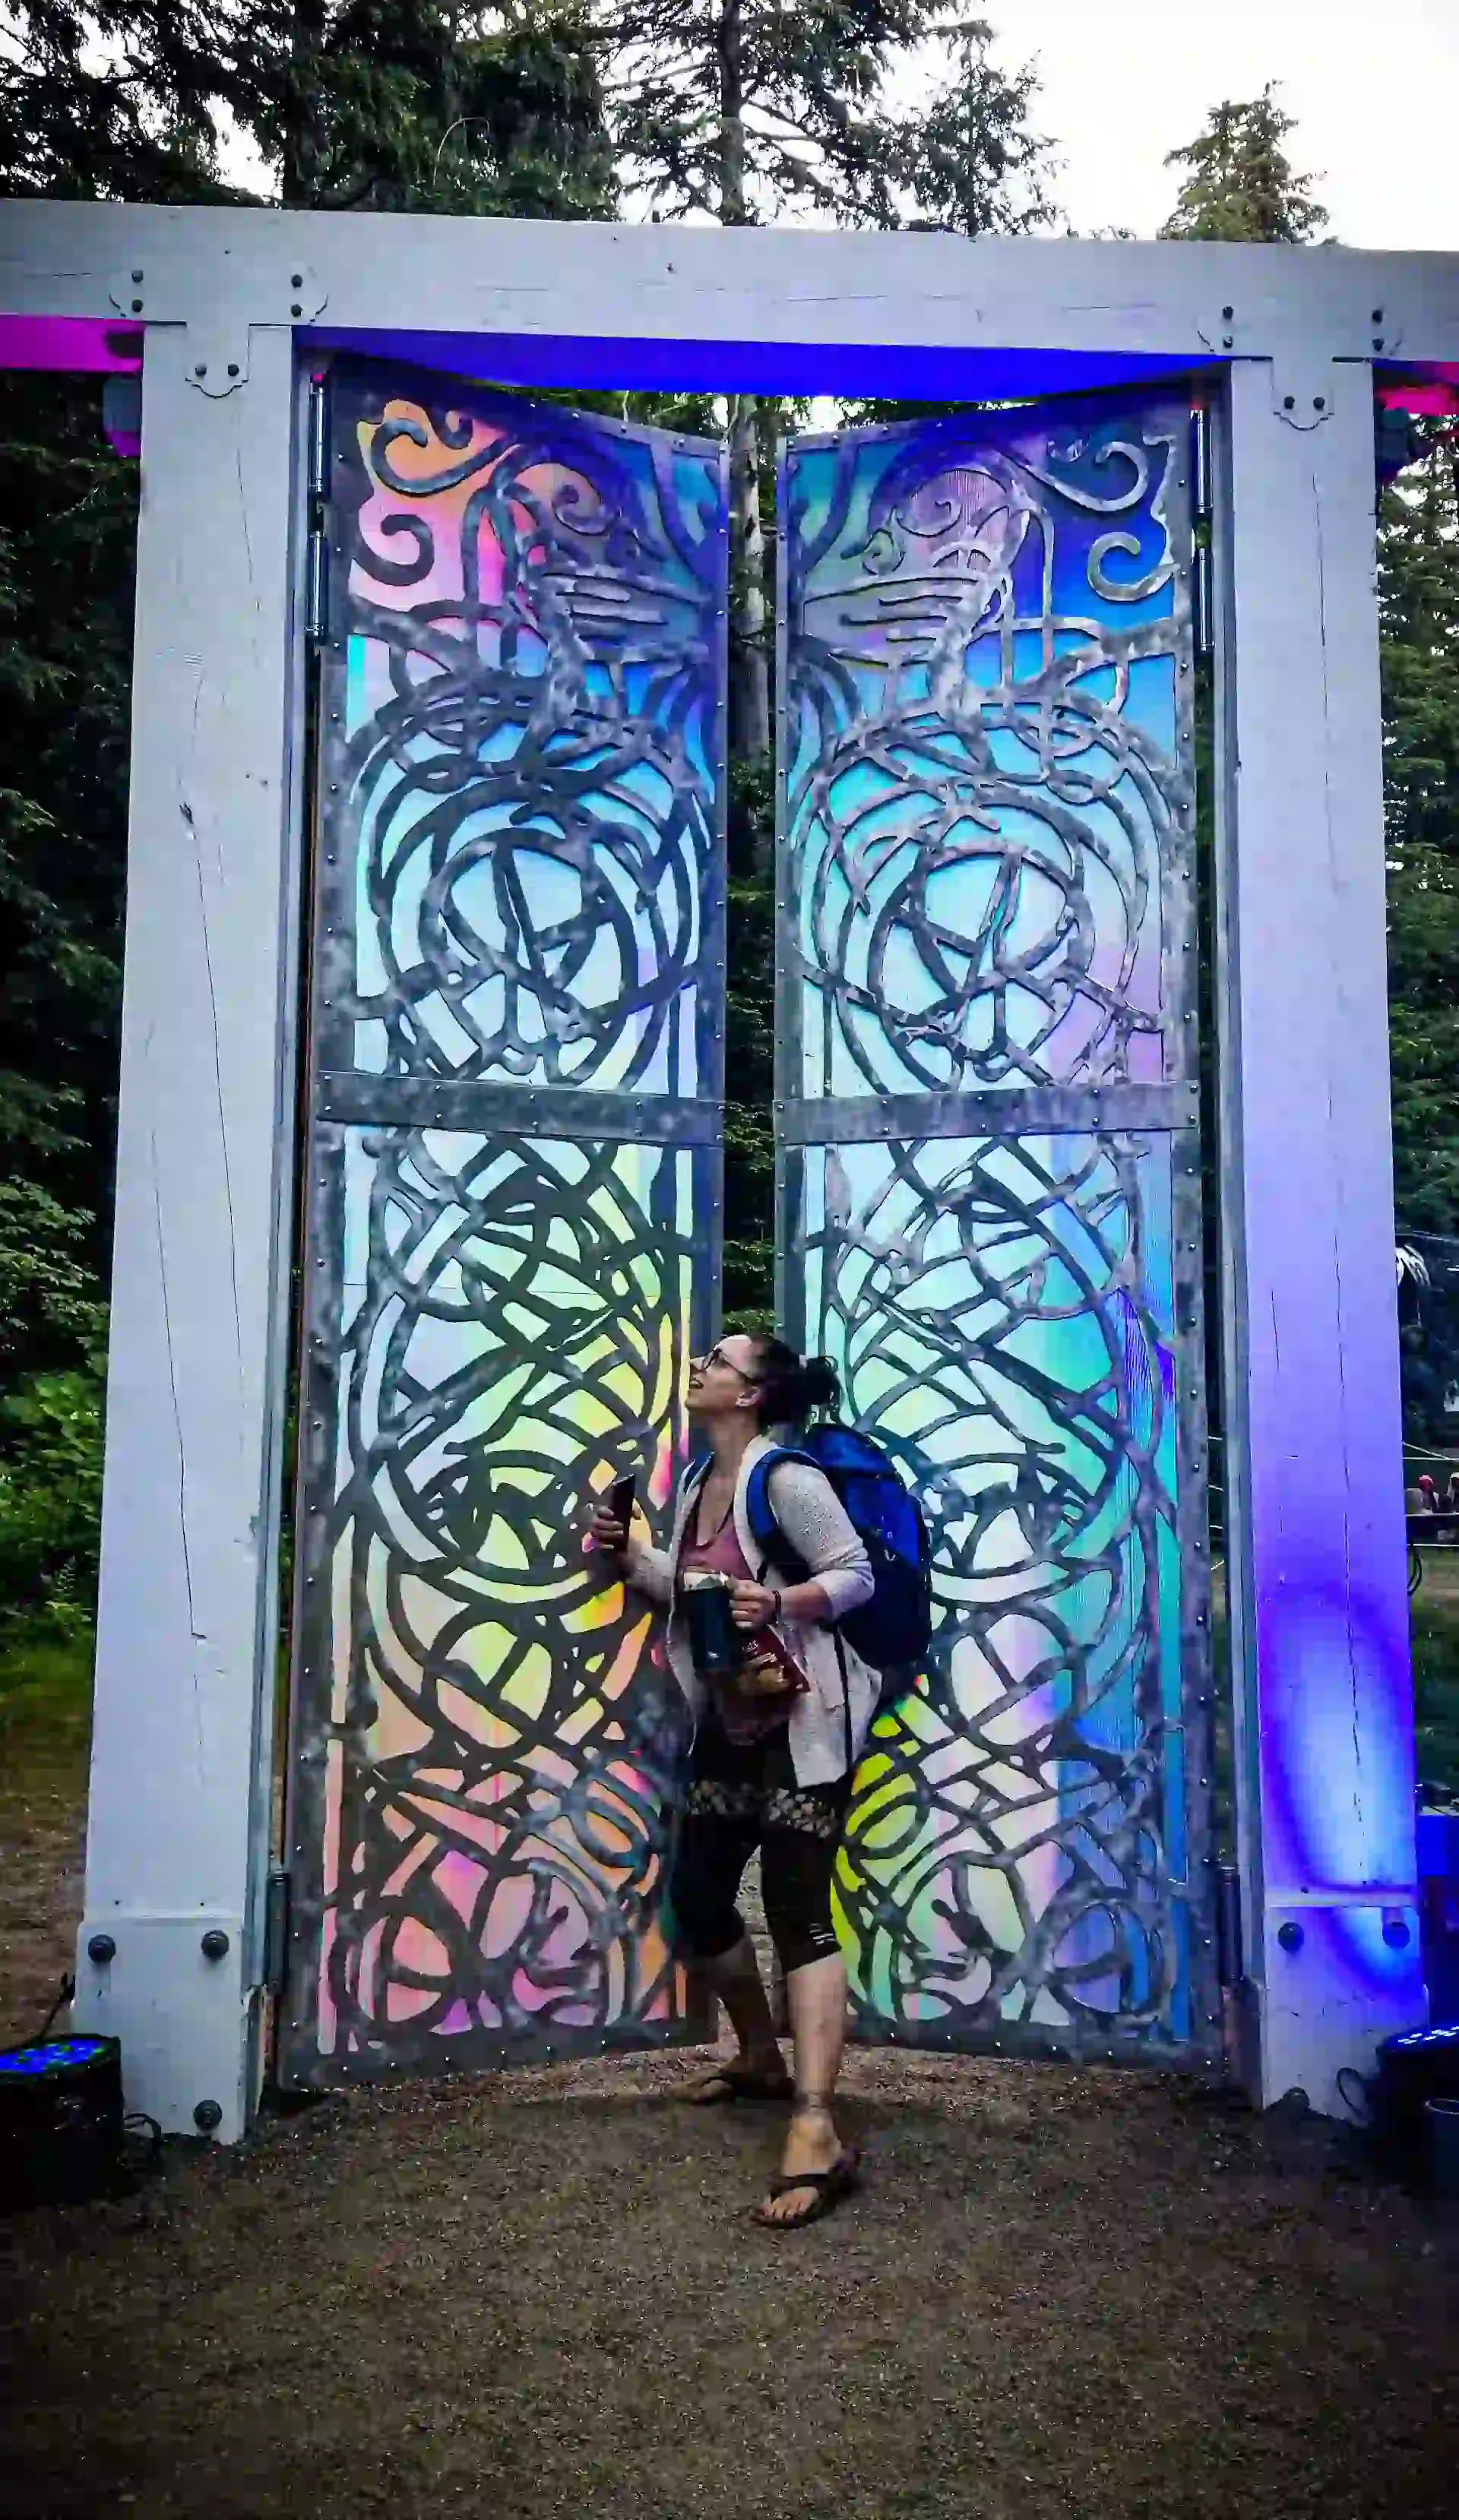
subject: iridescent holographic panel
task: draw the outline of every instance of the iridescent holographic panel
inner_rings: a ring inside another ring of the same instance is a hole
[[[1172,1082],[1191,1072],[1184,1024],[1184,953],[1194,929],[1190,884],[1188,406],[1169,399],[1137,407],[974,415],[899,429],[792,442],[783,463],[782,1095],[816,1099]]]
[[[601,1584],[583,1540],[590,1508],[615,1477],[636,1471],[649,1524],[661,1531],[684,1437],[686,1362],[717,1315],[723,1020],[725,486],[723,449],[408,371],[339,362],[312,432],[329,562],[317,689],[317,797],[289,1842],[293,1929],[279,2050],[283,2079],[304,2085],[662,2040],[699,2029],[661,1923],[667,1800],[682,1709],[642,1607]]]
[[[331,1499],[302,1534],[305,1692],[296,1928],[311,1954],[291,2031],[308,2080],[628,2043],[666,2034],[684,2017],[684,1989],[660,1923],[667,1780],[675,1753],[674,1707],[643,1605],[599,1585],[583,1545],[584,1504],[616,1476],[652,1465],[639,1493],[651,1523],[661,1526],[685,1447],[682,1400],[701,1278],[696,1226],[713,1201],[705,1151],[418,1129],[321,1131],[315,1152],[329,1179],[317,1208],[337,1228],[342,1265],[329,1352],[316,1334],[305,1459],[311,1485]]]
[[[798,1150],[789,1164],[805,1308],[791,1334],[838,1362],[849,1418],[885,1443],[923,1502],[933,1534],[935,1638],[925,1677],[876,1728],[860,1770],[837,1885],[859,2029],[874,2036],[1094,2050],[1204,2045],[1209,1997],[1193,2022],[1191,1990],[1210,1977],[1194,1947],[1205,1933],[1206,1711],[1184,1666],[1178,1312],[1173,1223],[1191,1150],[1174,1138],[1085,1134],[872,1143]],[[1194,1776],[1186,1748],[1192,1724],[1200,1748]]]
[[[509,396],[348,366],[332,379],[333,489],[330,625],[337,647],[323,753],[336,849],[321,965],[330,982],[321,1011],[321,1069],[689,1097],[718,1093],[723,895],[720,828],[726,559],[723,449]]]
[[[1163,394],[983,414],[791,445],[782,469],[778,1107],[781,1310],[788,1337],[842,1366],[847,1418],[888,1444],[923,1501],[935,1541],[935,1635],[927,1670],[877,1727],[860,1774],[841,1862],[842,1917],[862,2034],[938,2044],[1171,2058],[1208,2055],[1218,2043],[1214,1958],[1196,999],[1189,404]]]

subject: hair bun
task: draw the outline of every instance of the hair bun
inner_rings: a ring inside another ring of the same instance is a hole
[[[760,1416],[762,1425],[801,1425],[813,1411],[836,1413],[841,1399],[840,1378],[833,1362],[825,1356],[802,1357],[777,1339],[768,1336],[760,1341]]]

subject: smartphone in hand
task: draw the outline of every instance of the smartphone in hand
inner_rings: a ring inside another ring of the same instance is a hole
[[[609,1493],[610,1511],[622,1529],[625,1539],[630,1535],[632,1517],[636,1496],[636,1479],[631,1474],[614,1482]]]

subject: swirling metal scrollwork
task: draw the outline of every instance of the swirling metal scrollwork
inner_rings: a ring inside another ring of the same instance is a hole
[[[691,1095],[714,1092],[713,983],[722,957],[717,729],[723,670],[723,502],[720,453],[500,396],[472,395],[469,409],[342,380],[343,460],[336,489],[346,531],[336,562],[337,597],[352,635],[347,710],[329,768],[339,806],[341,966],[328,1065],[394,1074]]]
[[[1168,1141],[998,1139],[807,1150],[803,1235],[812,1333],[842,1363],[849,1411],[897,1457],[930,1514],[936,1635],[924,1688],[876,1729],[842,1853],[841,1895],[858,2002],[869,2019],[961,2034],[988,2022],[1140,2030],[1166,2017],[1184,1951],[1171,1898],[1166,1730],[1180,1708],[1166,1703],[1159,1642],[1178,1621],[1172,1326],[1153,1291],[1142,1218],[1167,1196]]]
[[[798,974],[784,1074],[791,1093],[832,1097],[1160,1080],[1181,1068],[1163,968],[1184,943],[1184,907],[1172,883],[1190,803],[1189,772],[1159,725],[1187,634],[1184,578],[1175,565],[1165,493],[1176,451],[1168,420],[1109,421],[1084,433],[969,419],[793,450],[787,474],[789,739],[784,811],[792,878],[782,953]]]
[[[789,1335],[841,1365],[849,1415],[896,1455],[926,1507],[933,1540],[935,1634],[926,1675],[874,1729],[839,1860],[842,1919],[862,2033],[930,2042],[1166,2056],[1210,2050],[1217,2025],[1202,1916],[1209,1905],[1201,1392],[1189,616],[1190,519],[1181,466],[1188,413],[1168,396],[1087,412],[984,414],[792,448],[783,477],[786,718],[782,746],[781,1152],[791,1198],[780,1227]]]
[[[723,968],[722,746],[726,512],[723,450],[442,381],[341,361],[329,382],[329,635],[321,666],[298,1576],[291,1812],[292,1958],[281,2030],[282,2072],[311,2084],[663,2040],[701,2027],[660,1917],[669,1782],[682,1714],[643,1609],[583,1551],[586,1513],[613,1477],[634,1471],[651,1525],[661,1532],[683,1435],[688,1351],[706,1339],[718,1278]]]
[[[338,1619],[340,1756],[326,1827],[338,1859],[325,1918],[321,2043],[340,2056],[421,2054],[483,2037],[508,2051],[567,2033],[616,2033],[672,2021],[683,1998],[660,1931],[665,1779],[676,1749],[667,1693],[644,1686],[645,1612],[600,1585],[581,1539],[582,1496],[643,1462],[646,1431],[660,1462],[651,1510],[661,1508],[677,1445],[692,1264],[692,1151],[368,1130],[345,1140],[345,1236],[369,1256],[342,1331],[338,1485],[331,1568]]]

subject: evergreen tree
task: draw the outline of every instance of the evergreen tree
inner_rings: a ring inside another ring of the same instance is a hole
[[[917,208],[909,224],[966,235],[1024,233],[1048,223],[1053,213],[1045,186],[1049,165],[1049,143],[1028,126],[1038,77],[1031,63],[1006,75],[991,59],[993,30],[985,21],[974,20],[945,30],[953,58],[948,74],[936,85],[921,114],[909,123],[902,180]]]
[[[422,210],[542,218],[608,215],[616,200],[613,157],[599,91],[596,52],[580,0],[508,0],[496,7],[460,5],[458,0],[236,0],[222,84],[227,103],[277,176],[280,201],[289,207]]]
[[[136,472],[107,447],[96,381],[0,374],[0,909],[5,922],[0,1042],[0,1641],[6,1608],[83,1606],[94,1572],[125,844]],[[281,196],[322,206],[412,206],[563,216],[603,210],[613,202],[613,164],[599,99],[595,54],[574,0],[514,0],[498,11],[417,0],[354,0],[347,6],[279,0],[14,0],[0,33],[0,193],[203,202],[248,199],[223,179],[222,146],[230,121],[256,141]]]
[[[1275,84],[1269,82],[1257,98],[1242,103],[1224,102],[1211,110],[1205,132],[1166,156],[1166,165],[1186,167],[1175,209],[1159,233],[1166,240],[1243,243],[1305,243],[1328,224],[1326,210],[1310,197],[1314,178],[1297,174],[1282,145],[1297,124],[1275,103]]]
[[[900,120],[878,107],[878,92],[893,53],[928,34],[935,14],[920,0],[810,0],[787,10],[780,0],[609,0],[596,18],[608,61],[608,87],[615,133],[628,178],[660,213],[707,216],[730,227],[750,224],[786,207],[807,207],[838,223],[894,224]],[[766,436],[755,395],[734,395],[729,412],[732,565],[730,720],[732,749],[740,759],[756,760],[770,748],[770,677],[762,503]]]
[[[625,188],[666,213],[746,226],[791,209],[838,225],[944,225],[965,233],[1028,224],[1042,212],[1035,183],[1026,204],[1015,205],[1019,180],[1031,176],[1044,147],[1025,127],[1032,73],[1005,79],[989,60],[990,30],[982,21],[948,25],[935,0],[599,0],[594,19],[605,47],[605,82]],[[767,559],[773,528],[773,442],[798,408],[742,392],[727,403],[731,491],[731,859],[724,1295],[729,1318],[745,1326],[768,1324],[771,1289],[773,973],[770,602]],[[897,56],[938,33],[954,46],[954,71],[916,113],[893,109],[884,87]]]
[[[1389,886],[1390,1011],[1396,1209],[1404,1232],[1459,1233],[1459,421],[1424,422],[1417,431],[1420,461],[1386,491],[1380,513],[1379,542]]]

